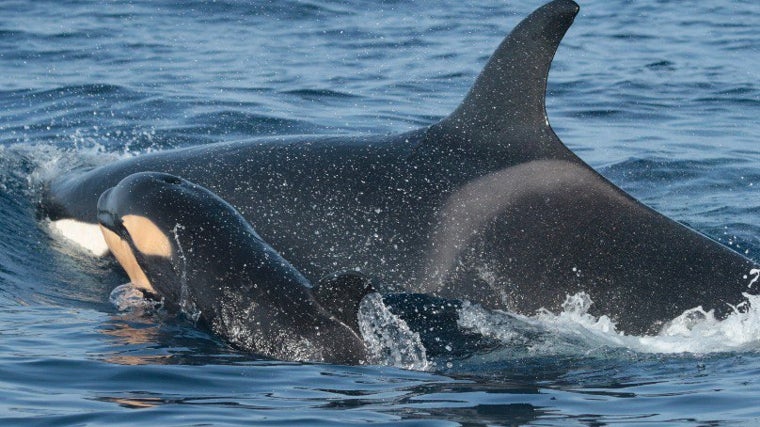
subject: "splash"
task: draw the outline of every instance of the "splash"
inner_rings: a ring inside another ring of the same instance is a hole
[[[591,331],[597,331],[606,334],[617,334],[614,322],[606,315],[595,317],[589,314],[588,311],[594,303],[589,295],[583,292],[574,295],[568,296],[562,305],[562,312],[555,316],[547,310],[543,309],[539,311],[537,318],[542,320],[547,323],[558,325],[569,323],[573,323],[578,324]]]
[[[464,302],[458,313],[458,326],[464,330],[476,333],[486,338],[497,341],[500,345],[499,357],[506,359],[519,359],[524,357],[588,355],[601,348],[622,347],[619,343],[614,342],[616,335],[613,324],[607,317],[595,318],[586,312],[593,302],[584,292],[576,295],[569,296],[563,305],[563,311],[556,315],[544,310],[533,316],[526,316],[495,310],[489,310],[470,302]]]
[[[476,304],[466,301],[458,311],[458,319],[457,324],[459,328],[479,334],[485,337],[494,339],[500,342],[508,345],[521,344],[525,344],[525,335],[520,333],[520,329],[516,323],[516,317],[500,311],[490,311]]]
[[[201,311],[196,306],[191,297],[188,285],[187,272],[188,269],[187,260],[184,250],[180,241],[179,232],[185,230],[184,226],[180,224],[175,224],[172,233],[176,244],[178,260],[181,260],[182,265],[180,279],[180,298],[179,305],[181,312],[189,318],[193,323],[197,323],[201,315]]]
[[[30,196],[39,197],[40,190],[44,183],[65,169],[78,166],[81,162],[78,154],[74,154],[67,150],[50,145],[32,145],[24,143],[18,143],[0,147],[0,190],[7,192],[16,192]]]
[[[49,181],[67,171],[81,167],[103,165],[119,159],[132,156],[127,152],[108,152],[106,147],[94,141],[84,141],[71,148],[67,148],[46,144],[16,143],[0,147],[0,189],[7,190],[12,183],[16,185],[22,184],[27,194],[39,196],[39,190]]]
[[[755,283],[760,279],[760,269],[751,269],[749,273],[750,276],[754,276],[751,280],[748,285],[748,288],[752,288]],[[745,275],[745,279],[749,278]]]
[[[657,337],[642,337],[638,340],[644,348],[658,352],[685,352],[702,353],[755,350],[760,348],[760,295],[752,295],[744,293],[746,300],[733,308],[733,312],[723,320],[717,319],[712,311],[706,311],[699,307],[688,310],[669,323]]]
[[[704,354],[708,353],[757,350],[760,346],[760,295],[744,294],[745,301],[733,308],[733,312],[724,319],[717,319],[712,311],[706,311],[701,307],[690,308],[665,325],[659,334],[652,336],[631,336],[618,331],[613,321],[606,315],[597,317],[587,313],[594,302],[586,293],[581,293],[567,296],[560,313],[543,310],[533,316],[523,316],[497,311],[491,311],[470,303],[463,304],[459,314],[461,327],[497,340],[505,346],[529,348],[533,354],[588,354],[601,349],[614,349],[629,350],[641,353],[659,353],[663,354],[684,353]]]
[[[120,285],[113,289],[109,296],[109,302],[115,306],[120,312],[129,312],[148,313],[159,309],[163,307],[163,302],[150,299],[145,297],[142,291],[137,287],[131,283]]]
[[[406,322],[393,314],[385,305],[380,294],[374,293],[368,295],[362,300],[359,311],[359,325],[361,333],[369,352],[372,356],[371,363],[376,364],[393,366],[413,370],[429,370],[434,366],[427,360],[426,351],[421,341],[418,333],[411,331]]]

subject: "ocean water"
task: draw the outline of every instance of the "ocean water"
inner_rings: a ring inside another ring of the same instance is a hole
[[[497,44],[538,2],[336,2],[148,1],[7,1],[0,2],[0,411],[1,425],[384,425],[728,425],[760,423],[760,301],[723,321],[685,316],[659,337],[620,336],[607,318],[589,317],[583,295],[571,296],[562,312],[517,317],[466,304],[458,313],[460,327],[488,338],[493,345],[450,357],[396,357],[410,342],[395,341],[381,365],[355,367],[270,361],[236,351],[188,322],[156,311],[120,310],[108,297],[126,279],[112,260],[91,257],[53,234],[37,210],[42,182],[76,166],[101,163],[150,151],[277,134],[347,134],[398,133],[431,124],[454,109]],[[547,110],[556,133],[580,156],[608,178],[649,205],[760,262],[760,3],[750,0],[699,2],[591,0],[582,2],[580,13],[559,49],[549,79]]]

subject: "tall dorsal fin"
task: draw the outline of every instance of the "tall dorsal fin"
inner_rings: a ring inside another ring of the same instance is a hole
[[[539,8],[519,23],[500,45],[492,56],[463,101],[454,112],[431,129],[458,134],[466,137],[458,144],[493,144],[495,136],[504,134],[531,135],[544,134],[546,139],[559,141],[549,126],[545,108],[545,100],[548,72],[559,43],[572,23],[579,9],[578,5],[571,0],[555,0]],[[492,150],[498,147],[490,147],[486,150]]]
[[[359,307],[364,296],[375,291],[369,279],[356,271],[344,271],[324,276],[312,290],[314,297],[320,305],[339,320],[359,334],[358,315]]]

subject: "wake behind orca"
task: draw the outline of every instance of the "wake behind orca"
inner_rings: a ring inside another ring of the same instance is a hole
[[[90,170],[74,170],[49,182],[42,208],[52,220],[72,219],[82,223],[97,224],[97,200],[105,190],[137,171],[160,171],[183,177],[207,188],[234,206],[255,229],[312,282],[333,271],[358,268],[367,275],[410,291],[473,301],[486,306],[530,315],[540,308],[558,311],[567,294],[585,292],[596,302],[591,314],[607,314],[617,322],[618,329],[631,334],[656,333],[663,323],[698,305],[723,317],[745,298],[750,270],[758,265],[708,238],[661,215],[632,198],[590,168],[562,143],[549,124],[544,101],[549,68],[559,43],[579,10],[571,0],[556,0],[541,7],[521,22],[496,50],[460,106],[442,121],[418,130],[395,136],[295,136],[213,144],[144,155]]]

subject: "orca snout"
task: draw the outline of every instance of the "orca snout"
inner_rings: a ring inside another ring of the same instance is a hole
[[[116,231],[116,226],[119,222],[117,216],[109,207],[110,196],[113,190],[113,187],[104,191],[99,198],[97,204],[97,219],[100,224],[113,231]]]

